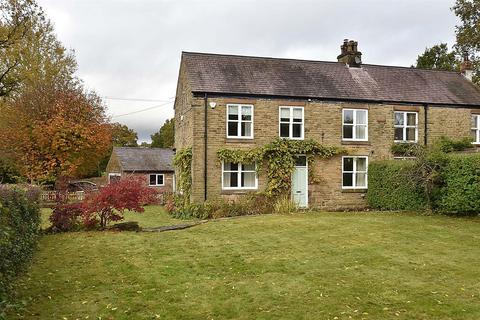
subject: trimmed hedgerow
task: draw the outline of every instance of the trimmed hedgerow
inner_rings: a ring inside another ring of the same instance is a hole
[[[409,174],[412,170],[415,164],[411,161],[386,160],[388,161],[379,161],[370,163],[368,173],[368,186],[367,199],[370,207],[382,210],[421,210],[426,208],[427,202],[424,192],[411,178]]]
[[[478,215],[480,212],[480,155],[450,155],[448,161],[441,174],[442,179],[441,196],[437,204],[438,210],[445,213],[465,216]]]
[[[38,202],[38,192],[32,189],[23,190],[18,188],[0,187],[0,317],[10,292],[12,283],[17,275],[21,272],[31,258],[36,247],[39,232],[40,218]]]

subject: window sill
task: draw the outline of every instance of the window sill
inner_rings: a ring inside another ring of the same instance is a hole
[[[234,195],[236,194],[241,195],[250,193],[255,192],[257,192],[258,189],[251,189],[233,190],[226,190],[222,189],[220,193],[222,195]]]
[[[253,143],[254,141],[254,139],[252,138],[229,138],[227,137],[225,141],[227,143]]]
[[[342,189],[341,192],[344,193],[366,193],[368,189],[364,188],[365,189]]]
[[[406,141],[398,140],[394,140],[394,143],[397,144],[416,144],[419,142],[417,141]]]
[[[349,140],[342,140],[341,144],[344,145],[370,145],[372,144],[368,141]]]

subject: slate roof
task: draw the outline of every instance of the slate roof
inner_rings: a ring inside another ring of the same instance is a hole
[[[235,95],[254,95],[344,100],[415,103],[480,106],[480,90],[458,72],[439,71],[400,67],[363,64],[361,68],[349,68],[344,63],[244,56],[182,52],[182,59],[185,64],[188,80],[194,93],[226,94]]]
[[[119,161],[123,171],[174,171],[173,164],[174,151],[170,149],[156,148],[122,147],[116,147],[112,150],[116,155]]]

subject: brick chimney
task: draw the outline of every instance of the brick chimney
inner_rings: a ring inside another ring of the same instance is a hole
[[[465,53],[463,57],[463,61],[460,66],[460,71],[462,75],[470,81],[472,81],[473,75],[473,64],[469,59],[469,57],[467,53]]]
[[[351,40],[345,39],[342,45],[341,46],[341,54],[337,57],[338,61],[339,62],[347,64],[350,67],[361,67],[361,57],[362,53],[358,51],[358,42]]]

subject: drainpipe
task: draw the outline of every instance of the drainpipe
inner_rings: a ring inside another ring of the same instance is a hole
[[[207,93],[205,93],[204,98],[204,201],[208,200],[207,199],[207,173],[208,175],[207,168],[207,127],[207,110],[208,112],[207,102],[208,96],[207,98]]]
[[[424,104],[424,145],[427,146],[428,140],[428,123],[427,125],[428,117],[428,105],[426,104]]]

